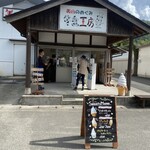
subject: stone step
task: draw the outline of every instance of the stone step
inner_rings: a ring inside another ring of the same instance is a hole
[[[82,105],[83,101],[83,98],[63,98],[62,105]]]
[[[63,96],[61,95],[22,95],[21,99],[19,100],[18,104],[25,105],[61,105],[62,99],[63,101]]]
[[[83,101],[83,97],[85,96],[81,95],[22,95],[21,99],[18,102],[18,104],[23,105],[82,105]],[[121,105],[130,107],[131,105],[131,107],[137,104],[135,99],[134,97],[126,96],[116,96],[117,105]]]
[[[126,96],[116,96],[116,97],[117,106],[118,105],[129,106],[127,107],[132,106],[136,105],[136,102],[134,97]],[[83,97],[75,98],[70,97],[70,99],[68,96],[67,98],[63,98],[62,105],[82,105],[83,101]]]

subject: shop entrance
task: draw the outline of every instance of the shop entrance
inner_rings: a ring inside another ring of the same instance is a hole
[[[56,66],[57,64],[56,71],[56,82],[71,82],[72,78],[71,80],[72,77],[71,75],[72,73],[72,64],[70,59],[72,58],[72,50],[70,49],[64,49],[66,48],[62,49],[60,48],[56,50],[56,55],[57,61]]]
[[[43,48],[45,52],[45,54],[44,59],[46,63],[53,57],[51,56],[56,56],[53,58],[54,62],[54,64],[53,68],[52,68],[46,72],[47,74],[48,82],[51,82],[72,83],[73,73],[72,71],[73,67],[73,63],[72,62],[75,57],[77,58],[77,62],[83,54],[84,55],[85,55],[88,61],[90,62],[90,58],[94,58],[95,63],[97,64],[96,73],[96,83],[103,83],[104,81],[104,73],[106,65],[106,62],[110,61],[106,59],[107,57],[107,53],[108,53],[106,49],[96,49],[80,48],[66,47],[44,46],[40,46],[40,48]],[[86,75],[86,79],[88,78]]]
[[[46,80],[48,83],[51,82],[63,82],[67,83],[71,82],[71,78],[72,78],[71,74],[72,70],[72,64],[70,60],[72,57],[72,53],[73,53],[71,49],[70,48],[66,48],[52,47],[54,48],[47,46],[40,46],[40,48],[44,49],[45,55],[44,54],[44,59],[45,63],[49,64],[49,62],[53,64],[50,65],[53,65],[48,68],[49,69],[45,69],[45,74]]]

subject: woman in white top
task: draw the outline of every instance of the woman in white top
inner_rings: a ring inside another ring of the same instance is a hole
[[[81,78],[82,84],[82,90],[84,90],[84,83],[85,75],[87,74],[87,70],[89,73],[89,66],[87,61],[86,56],[82,55],[78,65],[78,71],[76,83],[76,88],[75,86],[74,90],[77,90],[78,85]]]

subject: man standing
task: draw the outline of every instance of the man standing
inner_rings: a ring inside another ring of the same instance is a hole
[[[44,54],[44,50],[42,49],[39,50],[39,55],[37,59],[37,67],[40,68],[44,68],[45,65],[44,62],[43,58]]]
[[[86,56],[82,55],[78,65],[78,72],[77,76],[76,85],[74,89],[75,90],[77,90],[78,85],[81,78],[82,84],[82,90],[84,90],[84,86],[85,82],[84,84],[85,76],[87,74],[87,70],[89,73],[89,67],[88,62],[86,58]]]

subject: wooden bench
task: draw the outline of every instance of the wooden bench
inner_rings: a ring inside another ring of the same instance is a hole
[[[150,95],[134,95],[137,100],[139,100],[139,102],[142,101],[142,107],[145,108],[145,102],[146,100],[150,100]]]

